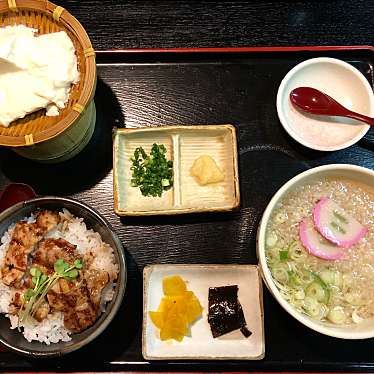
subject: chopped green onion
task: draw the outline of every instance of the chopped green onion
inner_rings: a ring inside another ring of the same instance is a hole
[[[286,266],[286,264],[282,263],[278,263],[272,270],[273,276],[277,281],[283,284],[285,284],[287,283],[289,279],[289,275]]]
[[[300,261],[304,258],[306,257],[306,253],[304,249],[302,247],[297,241],[292,241],[287,250],[289,251],[289,258],[292,260],[296,261]]]
[[[330,300],[331,294],[330,287],[323,281],[319,275],[313,272],[312,271],[312,275],[314,276],[315,281],[319,283],[324,290],[325,292],[325,299],[323,300],[327,305]]]
[[[162,179],[161,183],[163,187],[166,187],[170,185],[170,181],[167,179]]]
[[[330,311],[327,316],[328,319],[335,324],[342,324],[346,321],[346,317],[347,318],[343,308],[338,306],[337,306],[330,310]]]
[[[288,250],[281,250],[279,253],[279,257],[280,261],[286,261],[288,258],[288,252],[289,254]]]
[[[275,232],[271,232],[267,234],[266,239],[266,245],[269,247],[274,247],[277,243],[278,238]]]
[[[323,302],[325,301],[327,297],[326,292],[324,288],[319,282],[315,281],[316,282],[312,282],[306,289],[306,293],[305,291],[306,296],[310,297],[317,300],[319,302]]]
[[[145,196],[161,197],[162,193],[173,186],[173,172],[172,168],[173,164],[172,161],[166,159],[166,149],[164,145],[153,144],[151,150],[149,157],[141,146],[135,149],[133,158],[131,156],[132,165],[130,169],[132,170],[131,183],[131,187],[139,187],[141,193]]]

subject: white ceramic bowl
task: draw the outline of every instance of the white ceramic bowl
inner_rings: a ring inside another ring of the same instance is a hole
[[[363,183],[374,188],[374,171],[359,166],[340,164],[332,164],[314,168],[297,175],[280,188],[270,201],[263,215],[258,229],[257,240],[257,252],[261,273],[264,281],[269,290],[279,303],[288,313],[306,326],[320,333],[334,337],[346,339],[364,339],[374,337],[374,319],[365,321],[356,325],[334,325],[330,323],[317,321],[298,311],[282,297],[274,282],[266,261],[265,252],[265,240],[267,227],[272,211],[288,192],[301,185],[327,177],[343,177]]]
[[[282,81],[278,90],[276,106],[280,122],[291,137],[301,144],[309,148],[322,151],[333,151],[349,147],[362,138],[369,129],[369,125],[351,119],[340,117],[314,116],[304,113],[294,108],[289,99],[290,92],[297,87],[307,86],[315,88],[328,94],[349,109],[370,116],[374,117],[374,97],[372,88],[365,77],[353,66],[340,60],[331,58],[314,58],[302,62],[289,71]]]

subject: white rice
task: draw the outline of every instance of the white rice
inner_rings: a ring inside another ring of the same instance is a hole
[[[8,313],[10,302],[11,304],[12,294],[12,288],[4,284],[0,281],[0,313]],[[4,257],[8,246],[11,240],[12,235],[14,230],[15,224],[11,224],[8,229],[1,238],[0,253],[0,263],[2,267]]]
[[[27,325],[23,325],[23,334],[30,343],[33,340],[46,343],[48,345],[51,343],[56,343],[59,341],[71,341],[70,333],[71,332],[64,327],[64,320],[63,313],[59,312],[55,312],[52,314],[48,314],[47,318],[39,322],[35,320],[28,322]],[[15,315],[8,315],[11,323],[11,329],[16,329],[18,325],[18,317]]]
[[[91,229],[88,230],[82,218],[75,217],[68,211],[65,208],[60,214],[62,221],[57,228],[48,233],[45,237],[52,238],[62,238],[77,246],[77,250],[84,259],[84,263],[90,263],[89,268],[108,272],[110,278],[110,282],[105,288],[102,293],[101,311],[105,311],[105,304],[113,299],[115,283],[112,282],[117,278],[119,269],[116,263],[113,249],[107,243],[103,242],[99,234]],[[64,327],[63,313],[59,312],[54,312],[41,322],[33,321],[28,321],[27,324],[21,324],[24,337],[30,342],[34,340],[48,344],[71,340],[70,336],[71,332]],[[17,291],[15,288],[4,285],[0,280],[0,313],[5,313],[10,320],[12,330],[18,327],[18,316],[9,314],[9,309],[13,294]],[[8,229],[1,238],[0,253],[0,266],[3,267],[3,260],[13,233],[15,222]],[[31,215],[23,220],[31,223],[35,221],[35,216]]]
[[[12,293],[11,288],[5,285],[1,282],[0,283],[0,313],[8,313],[9,307],[12,297]]]

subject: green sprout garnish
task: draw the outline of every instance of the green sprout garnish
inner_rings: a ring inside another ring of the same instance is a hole
[[[73,265],[68,264],[62,259],[58,259],[54,264],[54,268],[55,272],[50,276],[48,276],[39,269],[35,267],[30,269],[30,274],[32,277],[32,283],[34,284],[34,288],[27,289],[23,296],[23,301],[19,313],[19,322],[25,321],[29,316],[33,317],[40,306],[44,301],[47,294],[60,278],[63,278],[70,282],[75,281],[79,275],[79,270],[82,269],[83,265],[81,260],[75,260]]]
[[[34,297],[34,290],[32,289],[27,289],[23,296],[23,299],[27,301],[29,301],[30,300],[33,295]]]

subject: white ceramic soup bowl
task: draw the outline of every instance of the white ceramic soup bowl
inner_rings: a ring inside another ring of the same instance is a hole
[[[263,279],[268,289],[283,308],[293,317],[306,326],[320,333],[337,338],[348,339],[364,339],[374,337],[374,319],[365,321],[361,323],[353,325],[335,325],[331,323],[318,321],[298,311],[282,297],[272,278],[271,272],[267,264],[265,253],[265,243],[267,226],[273,211],[287,193],[298,187],[307,183],[320,180],[327,177],[333,177],[344,178],[360,182],[374,188],[374,171],[369,169],[353,165],[339,164],[331,164],[310,169],[296,176],[281,187],[271,200],[264,212],[258,229],[257,238],[257,254]]]
[[[321,57],[307,60],[297,65],[287,73],[279,86],[276,103],[278,116],[282,125],[291,137],[301,144],[309,148],[322,151],[333,151],[349,147],[361,139],[371,127],[358,121],[342,117],[317,116],[308,114],[295,108],[290,101],[289,94],[294,88],[306,86],[315,88],[327,94],[349,109],[373,117],[374,115],[374,96],[372,88],[367,80],[361,72],[351,65],[338,59]]]

